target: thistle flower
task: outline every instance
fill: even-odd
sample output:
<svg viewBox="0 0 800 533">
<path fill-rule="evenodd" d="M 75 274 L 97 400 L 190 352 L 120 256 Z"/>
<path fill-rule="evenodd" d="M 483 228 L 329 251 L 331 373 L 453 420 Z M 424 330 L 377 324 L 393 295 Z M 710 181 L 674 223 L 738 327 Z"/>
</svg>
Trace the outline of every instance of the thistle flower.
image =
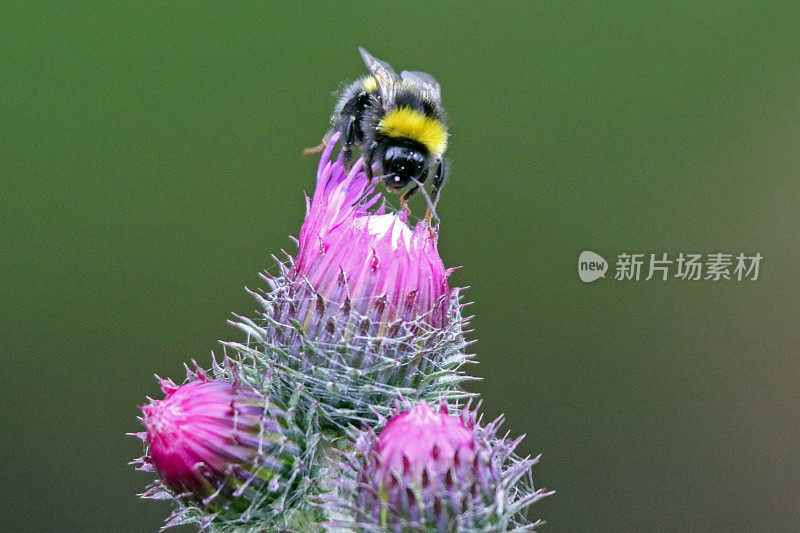
<svg viewBox="0 0 800 533">
<path fill-rule="evenodd" d="M 539 523 L 525 520 L 525 508 L 550 493 L 534 489 L 530 480 L 530 469 L 539 459 L 520 459 L 512 453 L 523 437 L 510 442 L 495 436 L 502 419 L 481 427 L 476 411 L 466 407 L 453 416 L 443 402 L 439 411 L 435 413 L 426 402 L 421 402 L 401 413 L 399 409 L 377 435 L 372 429 L 354 433 L 354 452 L 343 453 L 344 461 L 340 463 L 339 495 L 332 498 L 328 505 L 333 512 L 352 517 L 351 521 L 333 521 L 330 526 L 367 531 L 436 531 L 440 532 L 463 531 L 488 532 L 533 530 Z"/>
<path fill-rule="evenodd" d="M 239 317 L 236 325 L 248 333 L 247 343 L 228 343 L 243 362 L 242 378 L 262 389 L 259 376 L 276 374 L 271 392 L 287 404 L 298 391 L 303 391 L 298 403 L 302 409 L 317 411 L 322 427 L 341 429 L 359 421 L 375 422 L 375 411 L 388 413 L 397 398 L 454 399 L 466 396 L 459 384 L 468 378 L 458 370 L 467 361 L 459 292 L 448 287 L 448 274 L 437 251 L 437 236 L 424 221 L 411 230 L 405 213 L 389 213 L 384 205 L 377 206 L 378 196 L 363 170 L 363 158 L 346 172 L 341 153 L 335 161 L 330 160 L 338 135 L 327 144 L 319 163 L 315 193 L 307 206 L 307 215 L 300 233 L 298 256 L 280 264 L 280 276 L 265 276 L 271 290 L 253 293 L 263 310 L 258 320 Z"/>
<path fill-rule="evenodd" d="M 346 173 L 341 159 L 332 164 L 328 160 L 334 144 L 329 144 L 320 161 L 316 189 L 300 233 L 299 251 L 290 275 L 293 280 L 307 280 L 318 295 L 329 302 L 340 304 L 349 299 L 352 310 L 364 316 L 373 316 L 380 322 L 389 323 L 397 319 L 412 320 L 422 316 L 435 327 L 441 327 L 444 321 L 445 301 L 450 292 L 447 279 L 448 274 L 437 251 L 437 237 L 426 223 L 419 223 L 414 230 L 409 229 L 406 212 L 387 213 L 384 207 L 371 211 L 379 196 L 362 170 L 362 158 Z"/>
<path fill-rule="evenodd" d="M 283 522 L 286 516 L 281 516 L 303 492 L 299 482 L 305 469 L 303 461 L 308 458 L 308 443 L 297 429 L 293 428 L 289 415 L 262 395 L 234 381 L 201 379 L 178 386 L 168 380 L 159 380 L 166 397 L 162 400 L 152 400 L 141 408 L 144 415 L 142 421 L 147 431 L 135 435 L 145 441 L 148 454 L 136 461 L 142 470 L 157 472 L 160 477 L 143 496 L 158 499 L 172 498 L 178 502 L 178 508 L 168 521 L 167 526 L 188 523 L 200 523 L 203 528 L 216 521 L 227 526 L 237 526 L 257 520 L 260 525 Z"/>
<path fill-rule="evenodd" d="M 145 432 L 135 434 L 145 442 L 145 456 L 133 462 L 160 477 L 142 496 L 178 502 L 166 525 L 194 524 L 223 533 L 336 530 L 376 532 L 469 532 L 532 531 L 539 523 L 526 520 L 527 506 L 550 493 L 534 489 L 529 472 L 538 459 L 521 458 L 513 453 L 521 438 L 511 441 L 496 436 L 501 418 L 484 425 L 469 405 L 451 415 L 447 404 L 471 397 L 460 385 L 469 378 L 460 368 L 472 358 L 467 352 L 460 290 L 449 286 L 449 273 L 437 251 L 438 233 L 423 220 L 412 227 L 406 213 L 389 210 L 365 173 L 363 158 L 346 170 L 342 154 L 330 159 L 339 137 L 336 133 L 325 147 L 318 166 L 316 184 L 297 243 L 298 253 L 278 262 L 279 272 L 263 275 L 269 289 L 251 292 L 260 306 L 256 318 L 238 316 L 234 324 L 248 335 L 244 342 L 226 342 L 223 366 L 214 359 L 208 376 L 198 367 L 181 386 L 160 379 L 165 398 L 143 406 Z M 428 401 L 441 404 L 438 413 L 431 410 Z"/>
</svg>

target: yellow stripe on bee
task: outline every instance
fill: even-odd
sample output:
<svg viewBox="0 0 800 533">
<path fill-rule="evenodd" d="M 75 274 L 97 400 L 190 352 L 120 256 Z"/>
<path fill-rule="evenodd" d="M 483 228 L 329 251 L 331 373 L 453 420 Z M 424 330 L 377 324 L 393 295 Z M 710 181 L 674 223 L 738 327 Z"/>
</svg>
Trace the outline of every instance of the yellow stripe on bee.
<svg viewBox="0 0 800 533">
<path fill-rule="evenodd" d="M 372 93 L 377 92 L 378 88 L 377 81 L 373 76 L 368 76 L 363 79 L 363 87 L 368 93 Z"/>
<path fill-rule="evenodd" d="M 447 133 L 442 122 L 432 117 L 427 116 L 409 107 L 397 107 L 385 115 L 378 125 L 379 132 L 391 137 L 403 137 L 412 139 L 421 143 L 436 157 L 442 156 L 447 147 Z"/>
</svg>

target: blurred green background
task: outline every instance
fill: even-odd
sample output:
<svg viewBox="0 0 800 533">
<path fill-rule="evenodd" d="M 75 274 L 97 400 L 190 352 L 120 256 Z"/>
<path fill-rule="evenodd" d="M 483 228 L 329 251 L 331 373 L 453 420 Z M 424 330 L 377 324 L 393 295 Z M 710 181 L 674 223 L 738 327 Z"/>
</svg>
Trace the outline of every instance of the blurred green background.
<svg viewBox="0 0 800 533">
<path fill-rule="evenodd" d="M 533 508 L 547 531 L 800 530 L 800 361 L 798 347 L 800 219 L 800 7 L 795 3 L 615 3 L 613 7 L 545 2 L 506 5 L 399 3 L 371 8 L 319 3 L 311 9 L 251 3 L 1 3 L 0 8 L 0 240 L 2 381 L 0 529 L 7 531 L 156 531 L 170 506 L 136 499 L 151 477 L 125 464 L 142 453 L 139 442 L 123 433 L 138 430 L 137 405 L 159 392 L 152 373 L 182 379 L 182 363 L 194 357 L 207 366 L 218 339 L 240 339 L 239 332 L 225 323 L 231 312 L 251 313 L 256 307 L 242 287 L 261 285 L 256 272 L 273 266 L 270 254 L 292 247 L 304 213 L 303 191 L 312 191 L 316 161 L 298 154 L 322 135 L 338 84 L 363 73 L 358 44 L 401 69 L 430 71 L 440 80 L 452 124 L 452 177 L 443 194 L 440 250 L 447 266 L 464 265 L 452 279 L 468 289 L 480 365 L 473 367 L 488 415 L 505 414 L 512 434 L 527 433 L 522 452 L 544 454 L 534 479 L 557 493 Z M 619 282 L 610 277 L 587 285 L 577 277 L 577 256 L 586 249 L 610 259 L 623 252 L 761 252 L 761 278 L 754 282 Z"/>
</svg>

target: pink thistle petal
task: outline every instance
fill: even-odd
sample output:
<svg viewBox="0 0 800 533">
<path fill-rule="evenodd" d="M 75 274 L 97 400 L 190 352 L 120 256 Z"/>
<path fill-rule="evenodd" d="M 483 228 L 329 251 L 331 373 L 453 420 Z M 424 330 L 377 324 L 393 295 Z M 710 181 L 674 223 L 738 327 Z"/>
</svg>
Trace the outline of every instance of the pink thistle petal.
<svg viewBox="0 0 800 533">
<path fill-rule="evenodd" d="M 380 196 L 369 182 L 363 169 L 363 158 L 358 159 L 349 172 L 345 171 L 342 154 L 335 160 L 330 160 L 336 137 L 325 148 L 318 168 L 317 185 L 298 239 L 299 251 L 290 277 L 296 280 L 308 280 L 316 291 L 326 299 L 332 299 L 340 272 L 344 273 L 354 311 L 366 316 L 377 298 L 386 295 L 389 304 L 381 320 L 389 323 L 398 319 L 413 320 L 424 316 L 433 327 L 442 327 L 443 313 L 432 313 L 438 300 L 449 295 L 448 274 L 438 254 L 436 236 L 426 223 L 419 223 L 413 230 L 408 226 L 406 213 L 387 214 L 384 203 L 374 210 Z M 407 316 L 401 316 L 407 306 Z"/>
<path fill-rule="evenodd" d="M 280 424 L 272 417 L 277 411 L 271 410 L 269 400 L 257 392 L 231 380 L 213 380 L 203 373 L 198 375 L 201 379 L 178 386 L 168 380 L 160 380 L 166 396 L 163 400 L 154 400 L 141 408 L 144 414 L 142 421 L 146 429 L 144 439 L 148 445 L 149 455 L 142 461 L 156 470 L 163 483 L 177 494 L 190 493 L 200 502 L 213 501 L 219 496 L 230 497 L 234 491 L 230 487 L 240 487 L 257 478 L 250 473 L 281 464 L 282 460 L 268 454 L 278 451 L 276 443 L 286 439 Z M 287 453 L 299 453 L 299 448 L 293 444 L 286 447 Z"/>
<path fill-rule="evenodd" d="M 418 531 L 483 531 L 489 533 L 505 531 L 531 531 L 538 523 L 527 519 L 527 506 L 550 493 L 533 487 L 530 470 L 535 462 L 513 455 L 513 449 L 520 439 L 509 441 L 493 437 L 495 428 L 481 426 L 475 421 L 477 412 L 468 405 L 452 411 L 446 401 L 442 401 L 435 411 L 423 400 L 412 407 L 404 401 L 388 422 L 380 421 L 382 428 L 377 434 L 375 429 L 355 430 L 352 436 L 355 453 L 344 455 L 340 466 L 344 477 L 335 484 L 342 489 L 345 496 L 331 496 L 329 500 L 333 509 L 355 514 L 355 522 L 375 527 L 375 531 L 404 531 L 408 528 Z"/>
<path fill-rule="evenodd" d="M 411 410 L 393 417 L 381 432 L 375 445 L 374 450 L 384 466 L 409 478 L 420 476 L 426 470 L 437 475 L 444 475 L 452 466 L 457 450 L 461 458 L 468 457 L 471 461 L 475 454 L 477 446 L 473 433 L 457 418 L 441 411 L 435 413 L 426 402 L 421 402 Z"/>
</svg>

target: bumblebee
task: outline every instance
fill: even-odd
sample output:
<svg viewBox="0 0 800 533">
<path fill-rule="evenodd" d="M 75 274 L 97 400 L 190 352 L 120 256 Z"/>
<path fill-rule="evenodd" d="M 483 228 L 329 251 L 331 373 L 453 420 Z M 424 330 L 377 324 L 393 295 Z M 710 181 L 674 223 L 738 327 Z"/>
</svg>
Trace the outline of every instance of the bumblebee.
<svg viewBox="0 0 800 533">
<path fill-rule="evenodd" d="M 400 201 L 401 209 L 408 210 L 407 202 L 416 193 L 421 190 L 428 204 L 427 220 L 435 219 L 438 223 L 435 207 L 447 176 L 447 161 L 443 158 L 448 142 L 448 133 L 441 101 L 441 89 L 439 83 L 428 73 L 402 71 L 399 77 L 389 64 L 374 57 L 362 48 L 358 48 L 370 74 L 355 81 L 342 91 L 331 119 L 332 127 L 325 136 L 321 145 L 305 150 L 305 154 L 319 152 L 336 132 L 340 132 L 345 165 L 350 169 L 353 161 L 352 147 L 357 147 L 364 157 L 367 176 L 373 182 L 372 164 L 377 161 L 380 174 L 388 190 L 403 193 Z M 423 185 L 431 174 L 433 186 L 429 197 L 426 193 Z"/>
</svg>

